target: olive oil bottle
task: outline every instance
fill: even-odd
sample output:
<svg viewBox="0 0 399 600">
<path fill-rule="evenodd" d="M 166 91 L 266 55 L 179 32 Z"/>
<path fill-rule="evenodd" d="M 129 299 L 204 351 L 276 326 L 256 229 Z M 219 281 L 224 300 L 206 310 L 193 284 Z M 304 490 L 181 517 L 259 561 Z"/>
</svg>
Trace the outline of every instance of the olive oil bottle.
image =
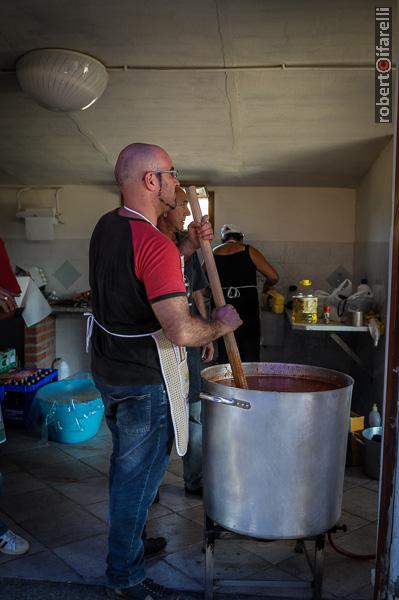
<svg viewBox="0 0 399 600">
<path fill-rule="evenodd" d="M 317 324 L 317 308 L 318 300 L 317 296 L 314 296 L 312 292 L 312 281 L 309 279 L 304 279 L 299 282 L 299 291 L 293 298 L 293 303 L 292 320 L 294 323 Z"/>
</svg>

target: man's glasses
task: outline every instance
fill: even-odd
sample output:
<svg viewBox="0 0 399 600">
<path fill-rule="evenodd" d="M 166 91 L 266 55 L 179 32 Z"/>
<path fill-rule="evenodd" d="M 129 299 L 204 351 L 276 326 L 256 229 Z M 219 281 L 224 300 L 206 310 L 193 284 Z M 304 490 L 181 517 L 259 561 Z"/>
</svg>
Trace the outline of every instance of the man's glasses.
<svg viewBox="0 0 399 600">
<path fill-rule="evenodd" d="M 173 168 L 171 169 L 167 169 L 159 170 L 155 171 L 155 174 L 170 173 L 174 178 L 178 179 L 178 170 L 177 170 Z"/>
</svg>

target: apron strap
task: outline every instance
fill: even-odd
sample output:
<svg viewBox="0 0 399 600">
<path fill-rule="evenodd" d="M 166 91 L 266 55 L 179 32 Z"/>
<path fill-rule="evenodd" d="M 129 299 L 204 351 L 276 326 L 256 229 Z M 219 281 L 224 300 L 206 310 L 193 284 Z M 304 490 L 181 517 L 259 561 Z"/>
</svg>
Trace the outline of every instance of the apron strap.
<svg viewBox="0 0 399 600">
<path fill-rule="evenodd" d="M 257 286 L 253 285 L 248 285 L 246 286 L 236 286 L 224 287 L 221 289 L 226 290 L 227 290 L 227 298 L 233 299 L 235 298 L 239 298 L 240 296 L 240 289 L 249 288 L 256 288 L 257 290 Z"/>
<path fill-rule="evenodd" d="M 94 323 L 99 326 L 102 330 L 108 334 L 116 337 L 125 338 L 139 338 L 151 336 L 155 333 L 163 330 L 160 329 L 154 332 L 147 333 L 143 334 L 121 334 L 115 333 L 107 329 L 95 319 L 93 313 L 89 312 L 85 312 L 83 315 L 87 317 L 86 332 L 86 352 L 88 352 L 89 348 L 90 341 L 92 334 Z"/>
</svg>

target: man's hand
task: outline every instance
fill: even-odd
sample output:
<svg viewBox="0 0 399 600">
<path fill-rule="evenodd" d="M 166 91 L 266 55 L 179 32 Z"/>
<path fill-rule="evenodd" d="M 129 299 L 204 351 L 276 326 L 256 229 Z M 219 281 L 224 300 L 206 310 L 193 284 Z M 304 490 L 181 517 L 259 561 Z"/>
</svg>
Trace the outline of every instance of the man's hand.
<svg viewBox="0 0 399 600">
<path fill-rule="evenodd" d="M 213 231 L 208 215 L 204 215 L 200 223 L 193 222 L 189 224 L 187 236 L 182 241 L 179 245 L 180 252 L 188 259 L 200 246 L 200 239 L 211 242 L 213 239 Z"/>
<path fill-rule="evenodd" d="M 214 347 L 213 342 L 209 342 L 209 343 L 205 345 L 202 347 L 201 358 L 205 363 L 212 361 L 214 354 Z"/>
<path fill-rule="evenodd" d="M 13 296 L 13 294 L 12 294 L 3 288 L 0 288 L 0 311 L 4 312 L 5 313 L 10 313 L 16 310 L 17 306 Z"/>
<path fill-rule="evenodd" d="M 222 323 L 225 329 L 222 335 L 229 333 L 237 329 L 243 322 L 235 308 L 229 304 L 214 309 L 212 313 L 212 319 L 216 320 Z"/>
</svg>

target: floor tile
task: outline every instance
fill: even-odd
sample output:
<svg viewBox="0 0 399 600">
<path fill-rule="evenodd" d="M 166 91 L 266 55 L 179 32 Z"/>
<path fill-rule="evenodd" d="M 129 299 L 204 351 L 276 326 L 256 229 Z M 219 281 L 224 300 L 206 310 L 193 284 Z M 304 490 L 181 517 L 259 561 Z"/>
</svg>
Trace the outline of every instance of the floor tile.
<svg viewBox="0 0 399 600">
<path fill-rule="evenodd" d="M 357 590 L 348 596 L 347 597 L 348 600 L 373 600 L 374 596 L 374 593 L 373 588 L 370 583 Z"/>
<path fill-rule="evenodd" d="M 192 508 L 183 510 L 178 512 L 179 515 L 187 519 L 189 519 L 197 523 L 202 527 L 203 527 L 204 521 L 204 509 L 202 504 L 201 504 Z"/>
<path fill-rule="evenodd" d="M 291 540 L 278 540 L 271 542 L 245 541 L 237 542 L 242 548 L 249 552 L 259 556 L 271 563 L 275 565 L 284 560 L 293 556 L 295 552 L 295 548 L 296 542 Z"/>
<path fill-rule="evenodd" d="M 85 456 L 81 459 L 83 463 L 98 471 L 103 474 L 108 476 L 109 471 L 110 457 L 110 452 L 106 453 L 102 453 L 89 456 Z"/>
<path fill-rule="evenodd" d="M 112 437 L 103 423 L 97 436 L 83 444 L 69 445 L 52 443 L 45 445 L 21 429 L 11 428 L 9 442 L 0 446 L 0 470 L 9 474 L 5 479 L 5 494 L 0 500 L 0 517 L 17 532 L 31 541 L 32 547 L 28 555 L 16 558 L 0 555 L 0 574 L 12 577 L 81 581 L 80 572 L 87 584 L 104 583 L 104 559 L 107 541 L 108 497 L 108 466 Z M 184 594 L 184 600 L 191 598 L 199 600 L 203 581 L 203 557 L 202 550 L 203 506 L 200 498 L 184 495 L 182 474 L 183 463 L 174 451 L 160 490 L 161 500 L 149 509 L 148 536 L 164 535 L 169 540 L 165 552 L 147 562 L 150 574 L 164 584 L 192 591 Z M 293 553 L 292 542 L 276 541 L 271 543 L 251 541 L 221 540 L 216 542 L 215 563 L 217 576 L 222 578 L 291 580 L 310 576 L 304 555 Z M 367 478 L 360 468 L 353 467 L 346 471 L 343 511 L 340 521 L 348 526 L 348 533 L 338 532 L 332 536 L 338 547 L 353 552 L 372 552 L 375 542 L 375 524 L 378 495 L 378 482 Z M 363 563 L 340 556 L 327 543 L 325 563 L 325 589 L 322 600 L 347 597 L 353 600 L 371 600 L 370 571 L 372 561 Z M 233 588 L 231 594 L 217 593 L 214 600 L 260 599 L 263 592 Z M 306 598 L 305 591 L 275 588 L 274 598 Z M 243 596 L 242 591 L 252 592 L 250 596 Z"/>
<path fill-rule="evenodd" d="M 46 488 L 44 489 L 30 492 L 1 498 L 1 506 L 2 510 L 17 522 L 38 517 L 43 517 L 48 519 L 54 510 L 62 511 L 64 506 L 73 509 L 75 505 L 68 500 L 63 495 L 52 489 Z"/>
<path fill-rule="evenodd" d="M 2 498 L 15 495 L 29 492 L 45 488 L 47 487 L 46 483 L 28 473 L 20 471 L 8 473 L 3 480 Z M 2 502 L 1 498 L 0 502 Z"/>
<path fill-rule="evenodd" d="M 55 581 L 81 582 L 82 578 L 72 569 L 50 551 L 46 551 L 36 554 L 23 556 L 18 559 L 0 566 L 0 577 L 16 577 L 24 579 Z"/>
<path fill-rule="evenodd" d="M 147 575 L 163 585 L 171 588 L 192 591 L 202 591 L 203 587 L 200 583 L 192 578 L 190 572 L 183 572 L 175 568 L 171 564 L 167 563 L 163 560 L 158 560 L 154 559 L 148 563 L 147 570 Z M 185 595 L 184 600 L 188 597 Z"/>
<path fill-rule="evenodd" d="M 21 451 L 25 451 L 31 448 L 35 448 L 39 445 L 42 445 L 38 437 L 30 434 L 22 427 L 16 427 L 7 423 L 6 425 L 7 429 L 6 433 L 7 437 L 6 443 L 0 444 L 0 457 L 6 456 Z"/>
<path fill-rule="evenodd" d="M 162 482 L 162 485 L 168 484 L 177 485 L 183 485 L 183 481 L 181 477 L 167 470 L 165 474 L 164 478 Z"/>
<path fill-rule="evenodd" d="M 107 535 L 103 534 L 66 545 L 60 547 L 54 548 L 54 553 L 82 577 L 85 581 L 90 580 L 98 582 L 99 579 L 103 578 L 105 583 L 105 576 L 107 548 Z"/>
<path fill-rule="evenodd" d="M 170 509 L 165 506 L 164 506 L 161 501 L 160 503 L 156 503 L 152 505 L 149 512 L 148 519 L 154 519 L 173 513 Z"/>
<path fill-rule="evenodd" d="M 91 478 L 73 483 L 61 484 L 55 484 L 54 487 L 56 489 L 65 496 L 77 503 L 81 505 L 91 504 L 105 500 L 108 498 L 108 479 L 102 476 L 92 477 Z"/>
<path fill-rule="evenodd" d="M 72 458 L 68 456 L 68 459 L 56 465 L 45 465 L 29 469 L 29 472 L 36 477 L 47 483 L 52 485 L 79 481 L 85 479 L 98 476 L 98 471 L 78 460 Z"/>
<path fill-rule="evenodd" d="M 46 466 L 52 464 L 57 464 L 70 459 L 63 451 L 50 445 L 48 446 L 40 446 L 34 447 L 28 450 L 21 451 L 10 455 L 11 460 L 22 468 L 25 469 L 37 468 L 42 466 Z"/>
<path fill-rule="evenodd" d="M 60 507 L 53 505 L 48 511 L 38 514 L 33 518 L 21 522 L 21 526 L 37 539 L 49 548 L 53 548 L 87 538 L 93 536 L 106 533 L 107 527 L 105 523 L 73 503 L 72 507 L 64 504 Z"/>
<path fill-rule="evenodd" d="M 370 481 L 362 485 L 366 488 L 372 490 L 373 490 L 377 492 L 379 491 L 379 480 L 370 480 Z"/>
<path fill-rule="evenodd" d="M 173 552 L 196 543 L 202 542 L 203 533 L 201 527 L 197 524 L 176 514 L 171 514 L 148 521 L 147 528 L 147 533 L 148 537 L 163 536 L 168 540 L 167 552 Z"/>
<path fill-rule="evenodd" d="M 339 597 L 344 597 L 348 595 L 366 584 L 369 580 L 370 570 L 372 566 L 372 561 L 362 561 L 350 559 L 339 555 L 330 553 L 325 557 L 324 566 L 323 589 L 326 593 L 334 594 Z M 302 554 L 278 563 L 278 567 L 296 577 L 309 580 L 311 579 L 309 568 Z"/>
<path fill-rule="evenodd" d="M 332 534 L 334 539 L 342 537 L 342 536 L 368 524 L 370 522 L 354 514 L 346 512 L 347 511 L 342 511 L 341 516 L 339 520 L 339 525 L 344 525 L 348 528 L 346 532 L 338 531 Z"/>
<path fill-rule="evenodd" d="M 251 576 L 248 580 L 252 585 L 246 585 L 245 579 L 238 587 L 226 586 L 222 589 L 230 593 L 235 592 L 234 597 L 248 600 L 249 596 L 243 594 L 251 594 L 250 597 L 258 599 L 261 598 L 280 598 L 281 600 L 292 599 L 298 599 L 303 600 L 312 598 L 312 590 L 309 582 L 304 586 L 304 582 L 283 571 L 272 564 L 265 572 Z M 217 598 L 221 595 L 227 599 L 233 597 L 218 591 Z M 327 600 L 327 596 L 323 594 L 323 600 Z M 253 586 L 257 584 L 257 588 Z"/>
<path fill-rule="evenodd" d="M 377 519 L 378 501 L 378 493 L 363 487 L 355 487 L 343 493 L 343 501 L 342 506 L 345 511 L 356 515 L 369 521 L 374 521 Z"/>
<path fill-rule="evenodd" d="M 64 445 L 63 451 L 67 454 L 75 458 L 82 459 L 92 456 L 97 456 L 103 454 L 110 454 L 112 446 L 112 442 L 110 438 L 103 436 L 96 436 L 86 442 L 79 444 Z"/>
<path fill-rule="evenodd" d="M 233 541 L 224 541 L 218 540 L 215 545 L 214 560 L 214 572 L 216 578 L 231 579 L 249 579 L 256 574 L 262 573 L 266 570 L 271 567 L 270 563 L 260 557 L 248 552 Z M 200 582 L 202 582 L 204 577 L 205 563 L 205 557 L 202 551 L 202 543 L 165 556 L 164 560 L 183 572 L 189 574 Z"/>
<path fill-rule="evenodd" d="M 352 483 L 355 485 L 363 485 L 371 480 L 364 473 L 362 466 L 357 466 L 353 467 L 347 467 L 345 471 L 345 476 L 344 481 L 347 483 Z"/>
<path fill-rule="evenodd" d="M 171 485 L 167 484 L 165 485 L 161 485 L 160 490 L 161 501 L 163 505 L 174 511 L 181 511 L 202 504 L 202 500 L 199 496 L 185 495 L 181 484 L 179 485 Z"/>
<path fill-rule="evenodd" d="M 337 547 L 350 552 L 362 555 L 366 554 L 367 555 L 375 554 L 376 550 L 377 534 L 377 523 L 375 522 L 362 527 L 343 536 L 338 539 L 333 538 L 333 541 Z"/>
<path fill-rule="evenodd" d="M 1 471 L 3 475 L 13 472 L 18 471 L 20 468 L 17 464 L 12 461 L 8 456 L 1 454 L 1 450 L 0 452 L 0 459 Z M 1 444 L 0 447 L 1 449 Z"/>
<path fill-rule="evenodd" d="M 85 509 L 105 523 L 109 522 L 108 521 L 108 500 L 103 501 L 92 504 L 85 505 Z"/>
<path fill-rule="evenodd" d="M 181 458 L 179 458 L 174 460 L 170 460 L 167 470 L 183 479 L 183 462 Z"/>
</svg>

